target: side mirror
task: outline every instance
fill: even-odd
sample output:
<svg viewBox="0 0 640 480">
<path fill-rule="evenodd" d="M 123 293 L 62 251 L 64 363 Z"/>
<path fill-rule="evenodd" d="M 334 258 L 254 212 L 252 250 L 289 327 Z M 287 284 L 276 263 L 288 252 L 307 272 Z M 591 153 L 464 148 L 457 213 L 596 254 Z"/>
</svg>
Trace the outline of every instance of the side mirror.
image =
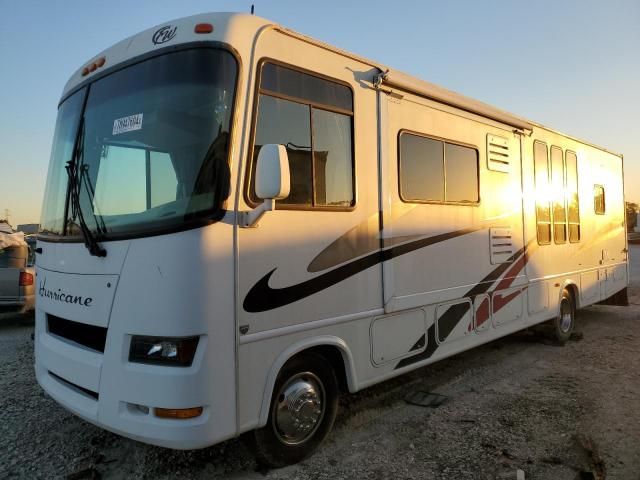
<svg viewBox="0 0 640 480">
<path fill-rule="evenodd" d="M 258 155 L 256 168 L 255 189 L 257 197 L 265 200 L 270 199 L 284 199 L 290 194 L 290 177 L 288 157 L 285 146 L 276 144 L 266 144 L 261 147 Z"/>
<path fill-rule="evenodd" d="M 287 198 L 290 192 L 290 176 L 288 156 L 284 145 L 272 144 L 266 144 L 261 147 L 257 160 L 255 178 L 255 189 L 257 197 L 264 200 L 262 204 L 250 211 L 241 213 L 240 222 L 240 226 L 247 228 L 254 227 L 266 212 L 275 210 L 275 200 Z"/>
</svg>

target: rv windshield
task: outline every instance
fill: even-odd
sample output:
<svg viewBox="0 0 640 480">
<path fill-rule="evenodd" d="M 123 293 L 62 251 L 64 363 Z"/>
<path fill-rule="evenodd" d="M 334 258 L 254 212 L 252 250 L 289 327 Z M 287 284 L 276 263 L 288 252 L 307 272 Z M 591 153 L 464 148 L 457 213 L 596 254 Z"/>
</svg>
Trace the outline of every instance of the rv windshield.
<svg viewBox="0 0 640 480">
<path fill-rule="evenodd" d="M 67 191 L 68 181 L 64 166 L 71 160 L 76 162 L 81 212 L 91 232 L 99 239 L 151 234 L 219 219 L 223 215 L 230 186 L 228 146 L 237 69 L 236 61 L 230 53 L 220 49 L 200 48 L 169 53 L 134 64 L 100 79 L 67 98 L 59 110 L 44 201 L 41 233 L 47 236 L 80 236 L 79 218 L 74 218 Z"/>
</svg>

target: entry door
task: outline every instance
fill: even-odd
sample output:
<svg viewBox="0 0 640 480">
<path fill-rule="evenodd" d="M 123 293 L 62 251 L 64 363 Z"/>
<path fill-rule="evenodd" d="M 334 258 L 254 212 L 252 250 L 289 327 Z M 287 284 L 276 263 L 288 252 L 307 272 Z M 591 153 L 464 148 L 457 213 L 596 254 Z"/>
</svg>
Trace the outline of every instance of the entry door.
<svg viewBox="0 0 640 480">
<path fill-rule="evenodd" d="M 318 320 L 337 319 L 379 308 L 381 303 L 381 280 L 379 260 L 379 241 L 375 138 L 367 130 L 366 117 L 375 127 L 375 116 L 362 115 L 363 122 L 356 122 L 357 112 L 375 108 L 375 97 L 354 99 L 354 89 L 342 78 L 348 70 L 335 64 L 335 80 L 325 71 L 323 76 L 310 73 L 312 65 L 304 69 L 269 61 L 260 65 L 260 80 L 252 138 L 253 142 L 245 195 L 249 207 L 255 207 L 262 201 L 255 196 L 254 176 L 255 160 L 264 144 L 280 144 L 286 147 L 290 167 L 291 189 L 288 198 L 276 202 L 276 210 L 265 214 L 256 228 L 240 228 L 238 233 L 239 267 L 239 324 L 242 334 L 249 334 Z"/>
</svg>

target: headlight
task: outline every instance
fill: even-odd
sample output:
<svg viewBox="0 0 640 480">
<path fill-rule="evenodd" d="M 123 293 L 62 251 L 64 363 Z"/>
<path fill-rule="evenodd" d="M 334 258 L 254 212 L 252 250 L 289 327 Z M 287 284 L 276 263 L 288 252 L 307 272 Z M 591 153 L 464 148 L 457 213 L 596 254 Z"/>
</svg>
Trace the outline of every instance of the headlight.
<svg viewBox="0 0 640 480">
<path fill-rule="evenodd" d="M 131 342 L 129 357 L 130 362 L 187 367 L 191 365 L 198 345 L 199 337 L 168 338 L 164 337 L 133 336 Z"/>
</svg>

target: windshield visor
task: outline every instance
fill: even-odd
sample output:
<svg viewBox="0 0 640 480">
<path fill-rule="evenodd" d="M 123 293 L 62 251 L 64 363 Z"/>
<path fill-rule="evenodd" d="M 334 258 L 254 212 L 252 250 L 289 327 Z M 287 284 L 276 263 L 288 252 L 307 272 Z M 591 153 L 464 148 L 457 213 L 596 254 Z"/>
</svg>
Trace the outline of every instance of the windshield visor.
<svg viewBox="0 0 640 480">
<path fill-rule="evenodd" d="M 237 71 L 236 61 L 230 53 L 219 49 L 201 48 L 169 53 L 132 65 L 98 80 L 89 86 L 83 118 L 72 115 L 84 98 L 82 90 L 68 98 L 60 107 L 45 200 L 56 205 L 43 205 L 43 233 L 78 236 L 80 232 L 78 219 L 73 217 L 67 196 L 67 181 L 64 166 L 72 157 L 73 144 L 77 145 L 75 156 L 81 210 L 88 227 L 98 239 L 107 239 L 113 236 L 141 235 L 178 228 L 195 220 L 215 221 L 223 216 L 230 187 L 228 156 L 229 135 Z M 64 231 L 60 233 L 60 211 L 67 213 Z"/>
</svg>

